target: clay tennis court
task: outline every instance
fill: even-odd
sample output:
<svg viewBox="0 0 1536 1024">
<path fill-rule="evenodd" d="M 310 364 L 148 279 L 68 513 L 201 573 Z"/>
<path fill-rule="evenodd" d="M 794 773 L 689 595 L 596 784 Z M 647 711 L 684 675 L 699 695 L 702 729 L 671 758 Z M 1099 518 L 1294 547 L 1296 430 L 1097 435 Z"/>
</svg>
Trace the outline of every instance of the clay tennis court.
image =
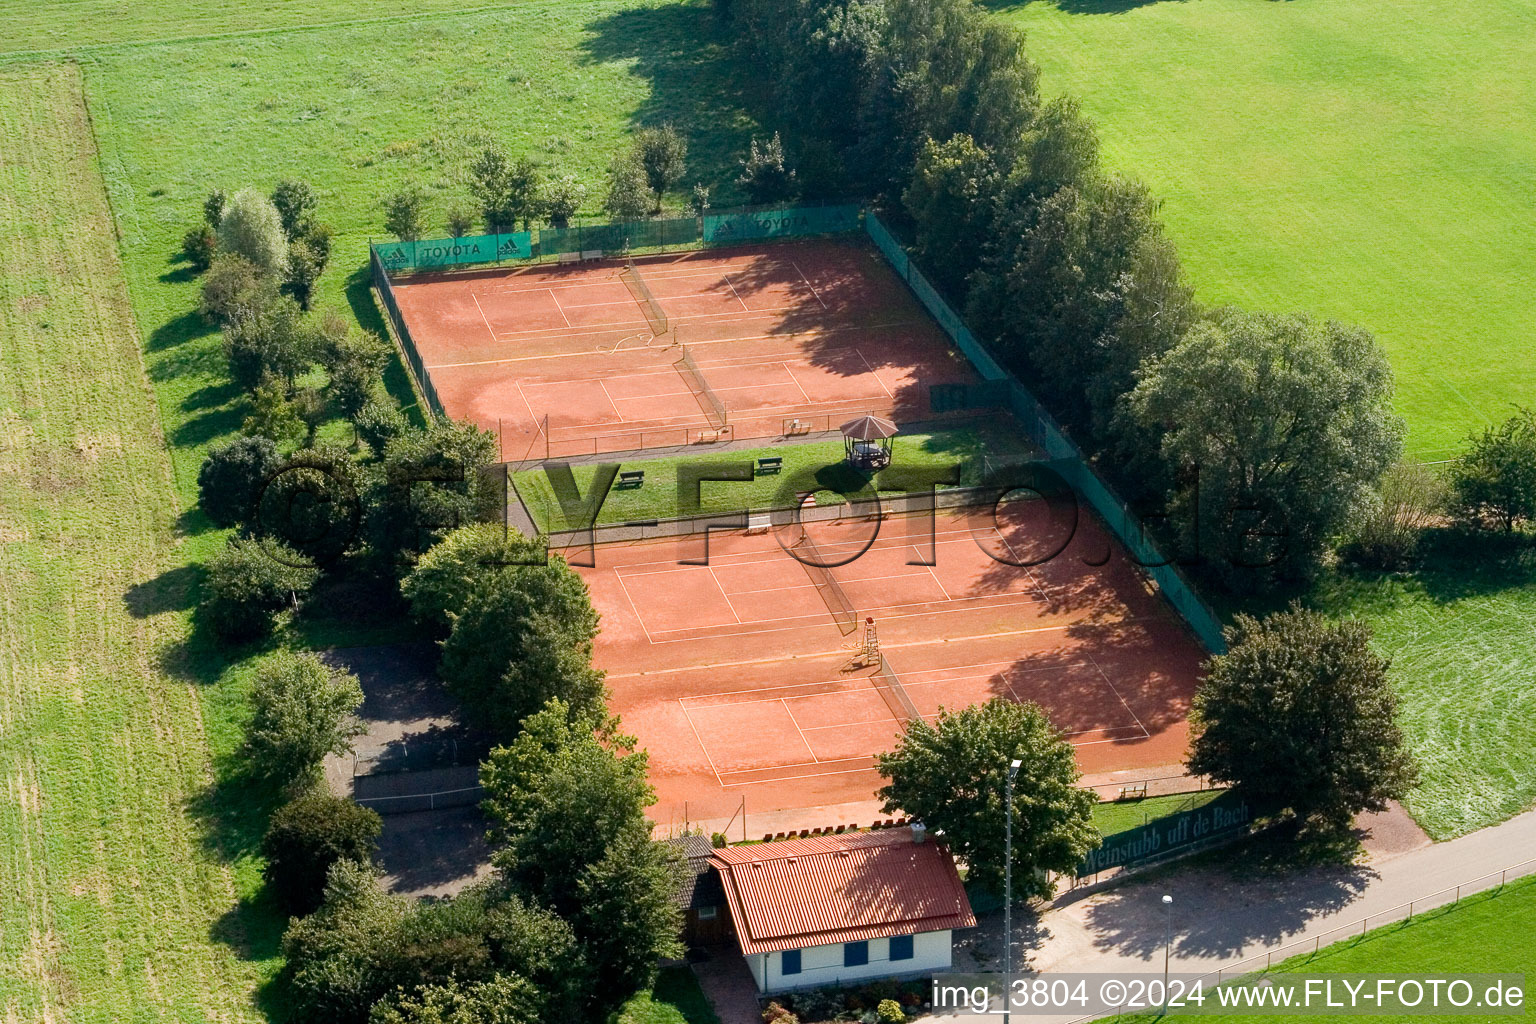
<svg viewBox="0 0 1536 1024">
<path fill-rule="evenodd" d="M 876 412 L 905 425 L 941 418 L 929 404 L 930 385 L 974 381 L 973 373 L 874 250 L 855 241 L 819 241 L 676 253 L 638 258 L 632 271 L 619 259 L 400 278 L 394 294 L 447 415 L 499 433 L 506 461 L 668 447 L 736 438 L 788 436 L 830 429 L 854 415 Z M 633 280 L 636 273 L 649 290 L 655 310 Z"/>
<path fill-rule="evenodd" d="M 806 808 L 805 827 L 833 824 L 820 809 L 870 799 L 881 782 L 871 756 L 892 746 L 903 728 L 901 706 L 870 667 L 848 670 L 861 630 L 846 636 L 805 566 L 782 547 L 783 534 L 716 533 L 709 537 L 708 565 L 680 564 L 704 556 L 702 536 L 597 547 L 595 568 L 582 569 L 602 618 L 597 657 L 613 692 L 612 708 L 650 754 L 651 778 L 660 800 L 652 815 L 662 822 L 725 820 L 745 801 L 756 811 Z M 1187 736 L 1185 720 L 1202 651 L 1171 610 L 1152 592 L 1086 511 L 1067 549 L 1039 566 L 1007 564 L 1039 558 L 1042 541 L 1028 502 L 996 514 L 975 509 L 883 521 L 870 547 L 859 555 L 875 527 L 870 521 L 810 526 L 822 563 L 854 559 L 830 570 L 860 619 L 873 616 L 885 662 L 899 679 L 914 711 L 925 718 L 996 696 L 1038 702 L 1073 744 L 1085 773 L 1171 764 L 1183 758 Z"/>
</svg>

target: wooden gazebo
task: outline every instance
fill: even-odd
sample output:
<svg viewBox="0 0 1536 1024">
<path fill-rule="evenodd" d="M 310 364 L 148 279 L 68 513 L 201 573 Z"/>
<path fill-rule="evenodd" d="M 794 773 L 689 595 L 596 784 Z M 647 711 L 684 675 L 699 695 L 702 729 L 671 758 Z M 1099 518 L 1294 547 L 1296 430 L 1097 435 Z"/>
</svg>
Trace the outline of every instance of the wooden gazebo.
<svg viewBox="0 0 1536 1024">
<path fill-rule="evenodd" d="M 868 414 L 845 423 L 839 428 L 845 440 L 845 456 L 850 465 L 861 470 L 877 470 L 889 465 L 891 461 L 892 440 L 899 431 L 896 425 L 888 419 Z"/>
</svg>

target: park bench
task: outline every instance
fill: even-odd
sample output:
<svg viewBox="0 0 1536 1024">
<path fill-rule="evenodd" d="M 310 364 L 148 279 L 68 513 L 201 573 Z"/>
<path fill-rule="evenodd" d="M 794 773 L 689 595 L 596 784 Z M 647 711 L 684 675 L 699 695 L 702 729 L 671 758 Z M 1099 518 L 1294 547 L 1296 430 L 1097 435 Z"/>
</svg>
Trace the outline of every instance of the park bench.
<svg viewBox="0 0 1536 1024">
<path fill-rule="evenodd" d="M 1147 794 L 1147 784 L 1143 781 L 1142 783 L 1119 787 L 1118 800 L 1128 800 L 1145 798 Z"/>
<path fill-rule="evenodd" d="M 581 260 L 586 261 L 601 260 L 604 256 L 604 251 L 600 249 L 593 249 L 591 250 L 585 250 L 580 253 Z"/>
<path fill-rule="evenodd" d="M 557 258 L 559 264 L 573 264 L 578 263 L 581 259 L 581 254 L 574 252 L 561 252 Z"/>
<path fill-rule="evenodd" d="M 619 474 L 618 487 L 621 489 L 629 489 L 642 487 L 645 474 L 642 469 L 641 471 L 624 471 Z"/>
<path fill-rule="evenodd" d="M 782 457 L 764 457 L 757 459 L 757 472 L 764 475 L 777 474 L 781 471 L 782 465 Z"/>
</svg>

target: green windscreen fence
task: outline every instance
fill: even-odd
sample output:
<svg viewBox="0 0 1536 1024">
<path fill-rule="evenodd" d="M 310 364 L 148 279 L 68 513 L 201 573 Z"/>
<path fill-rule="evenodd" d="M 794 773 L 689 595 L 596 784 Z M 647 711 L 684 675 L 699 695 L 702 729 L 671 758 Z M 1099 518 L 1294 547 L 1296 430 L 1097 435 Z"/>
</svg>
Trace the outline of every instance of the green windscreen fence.
<svg viewBox="0 0 1536 1024">
<path fill-rule="evenodd" d="M 713 245 L 767 239 L 827 235 L 857 232 L 859 228 L 861 209 L 856 203 L 830 206 L 812 207 L 801 206 L 709 213 L 703 217 L 703 242 Z"/>
<path fill-rule="evenodd" d="M 1226 651 L 1219 618 L 1202 600 L 1174 564 L 1163 556 L 1156 541 L 1148 534 L 1144 521 L 1133 513 L 1096 472 L 1046 408 L 1011 374 L 1007 372 L 966 327 L 961 319 L 915 267 L 906 252 L 873 211 L 864 212 L 864 229 L 886 260 L 908 284 L 913 293 L 945 331 L 983 380 L 983 387 L 1001 385 L 1006 388 L 1006 404 L 1050 463 L 1094 510 L 1135 559 L 1157 583 L 1166 598 L 1184 618 L 1208 650 L 1218 653 Z M 971 400 L 969 391 L 964 395 L 940 395 L 940 401 Z"/>
<path fill-rule="evenodd" d="M 729 210 L 698 217 L 666 217 L 541 228 L 528 231 L 378 244 L 372 246 L 382 264 L 391 273 L 565 258 L 595 254 L 606 256 L 705 244 L 720 245 L 758 240 L 821 236 L 859 231 L 862 209 L 856 203 L 820 206 L 791 206 Z"/>
</svg>

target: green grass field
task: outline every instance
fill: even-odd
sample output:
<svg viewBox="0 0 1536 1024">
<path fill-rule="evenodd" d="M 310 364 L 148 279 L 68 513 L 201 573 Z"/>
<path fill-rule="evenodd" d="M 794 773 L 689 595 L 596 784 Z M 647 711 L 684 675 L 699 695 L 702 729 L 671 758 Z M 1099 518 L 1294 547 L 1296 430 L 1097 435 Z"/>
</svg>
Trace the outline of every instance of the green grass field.
<svg viewBox="0 0 1536 1024">
<path fill-rule="evenodd" d="M 646 475 L 641 487 L 621 489 L 616 482 L 598 514 L 597 525 L 680 517 L 677 478 L 681 465 L 744 466 L 765 455 L 783 458 L 781 473 L 757 476 L 752 482 L 704 483 L 701 487 L 701 512 L 712 513 L 791 507 L 795 502 L 796 481 L 809 472 L 824 490 L 816 492 L 819 501 L 836 502 L 838 493 L 856 493 L 868 484 L 869 477 L 850 468 L 845 461 L 842 439 L 690 455 L 621 463 L 621 470 L 643 470 Z M 965 428 L 941 432 L 898 436 L 893 445 L 893 467 L 941 469 L 959 465 L 963 482 L 968 482 L 970 461 L 984 453 L 994 460 L 1013 454 L 1026 458 L 1028 449 L 998 431 Z M 556 500 L 548 475 L 542 468 L 514 474 L 514 485 L 540 531 L 573 529 Z M 594 464 L 572 467 L 576 483 L 583 497 L 588 494 L 595 472 Z"/>
<path fill-rule="evenodd" d="M 1536 549 L 1518 538 L 1503 544 L 1492 538 L 1493 549 L 1472 558 L 1451 539 L 1429 544 L 1424 566 L 1413 575 L 1350 573 L 1331 576 L 1317 596 L 1320 606 L 1334 613 L 1362 618 L 1374 624 L 1378 648 L 1393 659 L 1393 674 L 1402 697 L 1403 724 L 1424 772 L 1421 785 L 1405 802 L 1417 821 L 1436 839 L 1450 838 L 1505 819 L 1536 803 L 1536 768 L 1530 756 L 1536 744 L 1536 658 L 1531 641 L 1536 614 Z"/>
<path fill-rule="evenodd" d="M 209 734 L 228 729 L 216 712 L 221 703 L 160 661 L 186 633 L 187 549 L 174 530 L 183 501 L 175 488 L 113 237 L 77 68 L 54 66 L 0 71 L 0 132 L 8 152 L 0 167 L 0 693 L 0 1017 L 20 1021 L 230 1021 L 256 1018 L 250 996 L 267 965 L 248 960 L 236 900 L 248 881 L 211 848 L 211 834 L 193 814 L 211 783 Z"/>
<path fill-rule="evenodd" d="M 1471 5 L 1412 0 L 1389 4 L 1267 3 L 1250 0 L 985 0 L 1000 17 L 1027 32 L 1030 52 L 1042 64 L 1044 92 L 1076 94 L 1100 128 L 1107 166 L 1144 178 L 1165 202 L 1163 214 L 1201 299 L 1263 309 L 1301 309 L 1362 324 L 1376 332 L 1391 355 L 1411 454 L 1425 460 L 1450 457 L 1471 430 L 1508 414 L 1513 403 L 1529 403 L 1536 354 L 1528 340 L 1536 309 L 1529 269 L 1536 264 L 1536 234 L 1529 230 L 1536 164 L 1536 7 L 1525 0 L 1491 0 Z"/>
<path fill-rule="evenodd" d="M 1457 905 L 1373 930 L 1361 937 L 1336 943 L 1315 954 L 1303 954 L 1274 966 L 1276 972 L 1313 975 L 1356 974 L 1433 977 L 1456 973 L 1523 973 L 1528 981 L 1536 975 L 1536 944 L 1529 939 L 1536 926 L 1536 880 L 1526 879 L 1487 893 L 1467 897 Z M 1390 1024 L 1402 1024 L 1429 1019 L 1424 1015 L 1372 1014 L 1371 1019 Z M 1204 1013 L 1198 1018 L 1237 1021 L 1275 1020 L 1274 1016 Z M 1285 1020 L 1302 1022 L 1338 1020 L 1340 1015 L 1287 1014 Z M 1510 1018 L 1485 1013 L 1459 1017 L 1438 1014 L 1434 1019 L 1498 1021 Z M 1128 1022 L 1157 1020 L 1149 1017 L 1119 1018 Z"/>
<path fill-rule="evenodd" d="M 1093 823 L 1104 837 L 1141 827 L 1156 818 L 1186 810 L 1192 810 L 1209 803 L 1223 795 L 1224 790 L 1207 790 L 1202 792 L 1153 797 L 1137 800 L 1101 802 L 1093 809 Z"/>
<path fill-rule="evenodd" d="M 616 1019 L 617 1024 L 720 1024 L 719 1019 L 705 996 L 691 970 L 686 967 L 663 968 L 652 991 L 635 996 L 624 1005 Z"/>
</svg>

